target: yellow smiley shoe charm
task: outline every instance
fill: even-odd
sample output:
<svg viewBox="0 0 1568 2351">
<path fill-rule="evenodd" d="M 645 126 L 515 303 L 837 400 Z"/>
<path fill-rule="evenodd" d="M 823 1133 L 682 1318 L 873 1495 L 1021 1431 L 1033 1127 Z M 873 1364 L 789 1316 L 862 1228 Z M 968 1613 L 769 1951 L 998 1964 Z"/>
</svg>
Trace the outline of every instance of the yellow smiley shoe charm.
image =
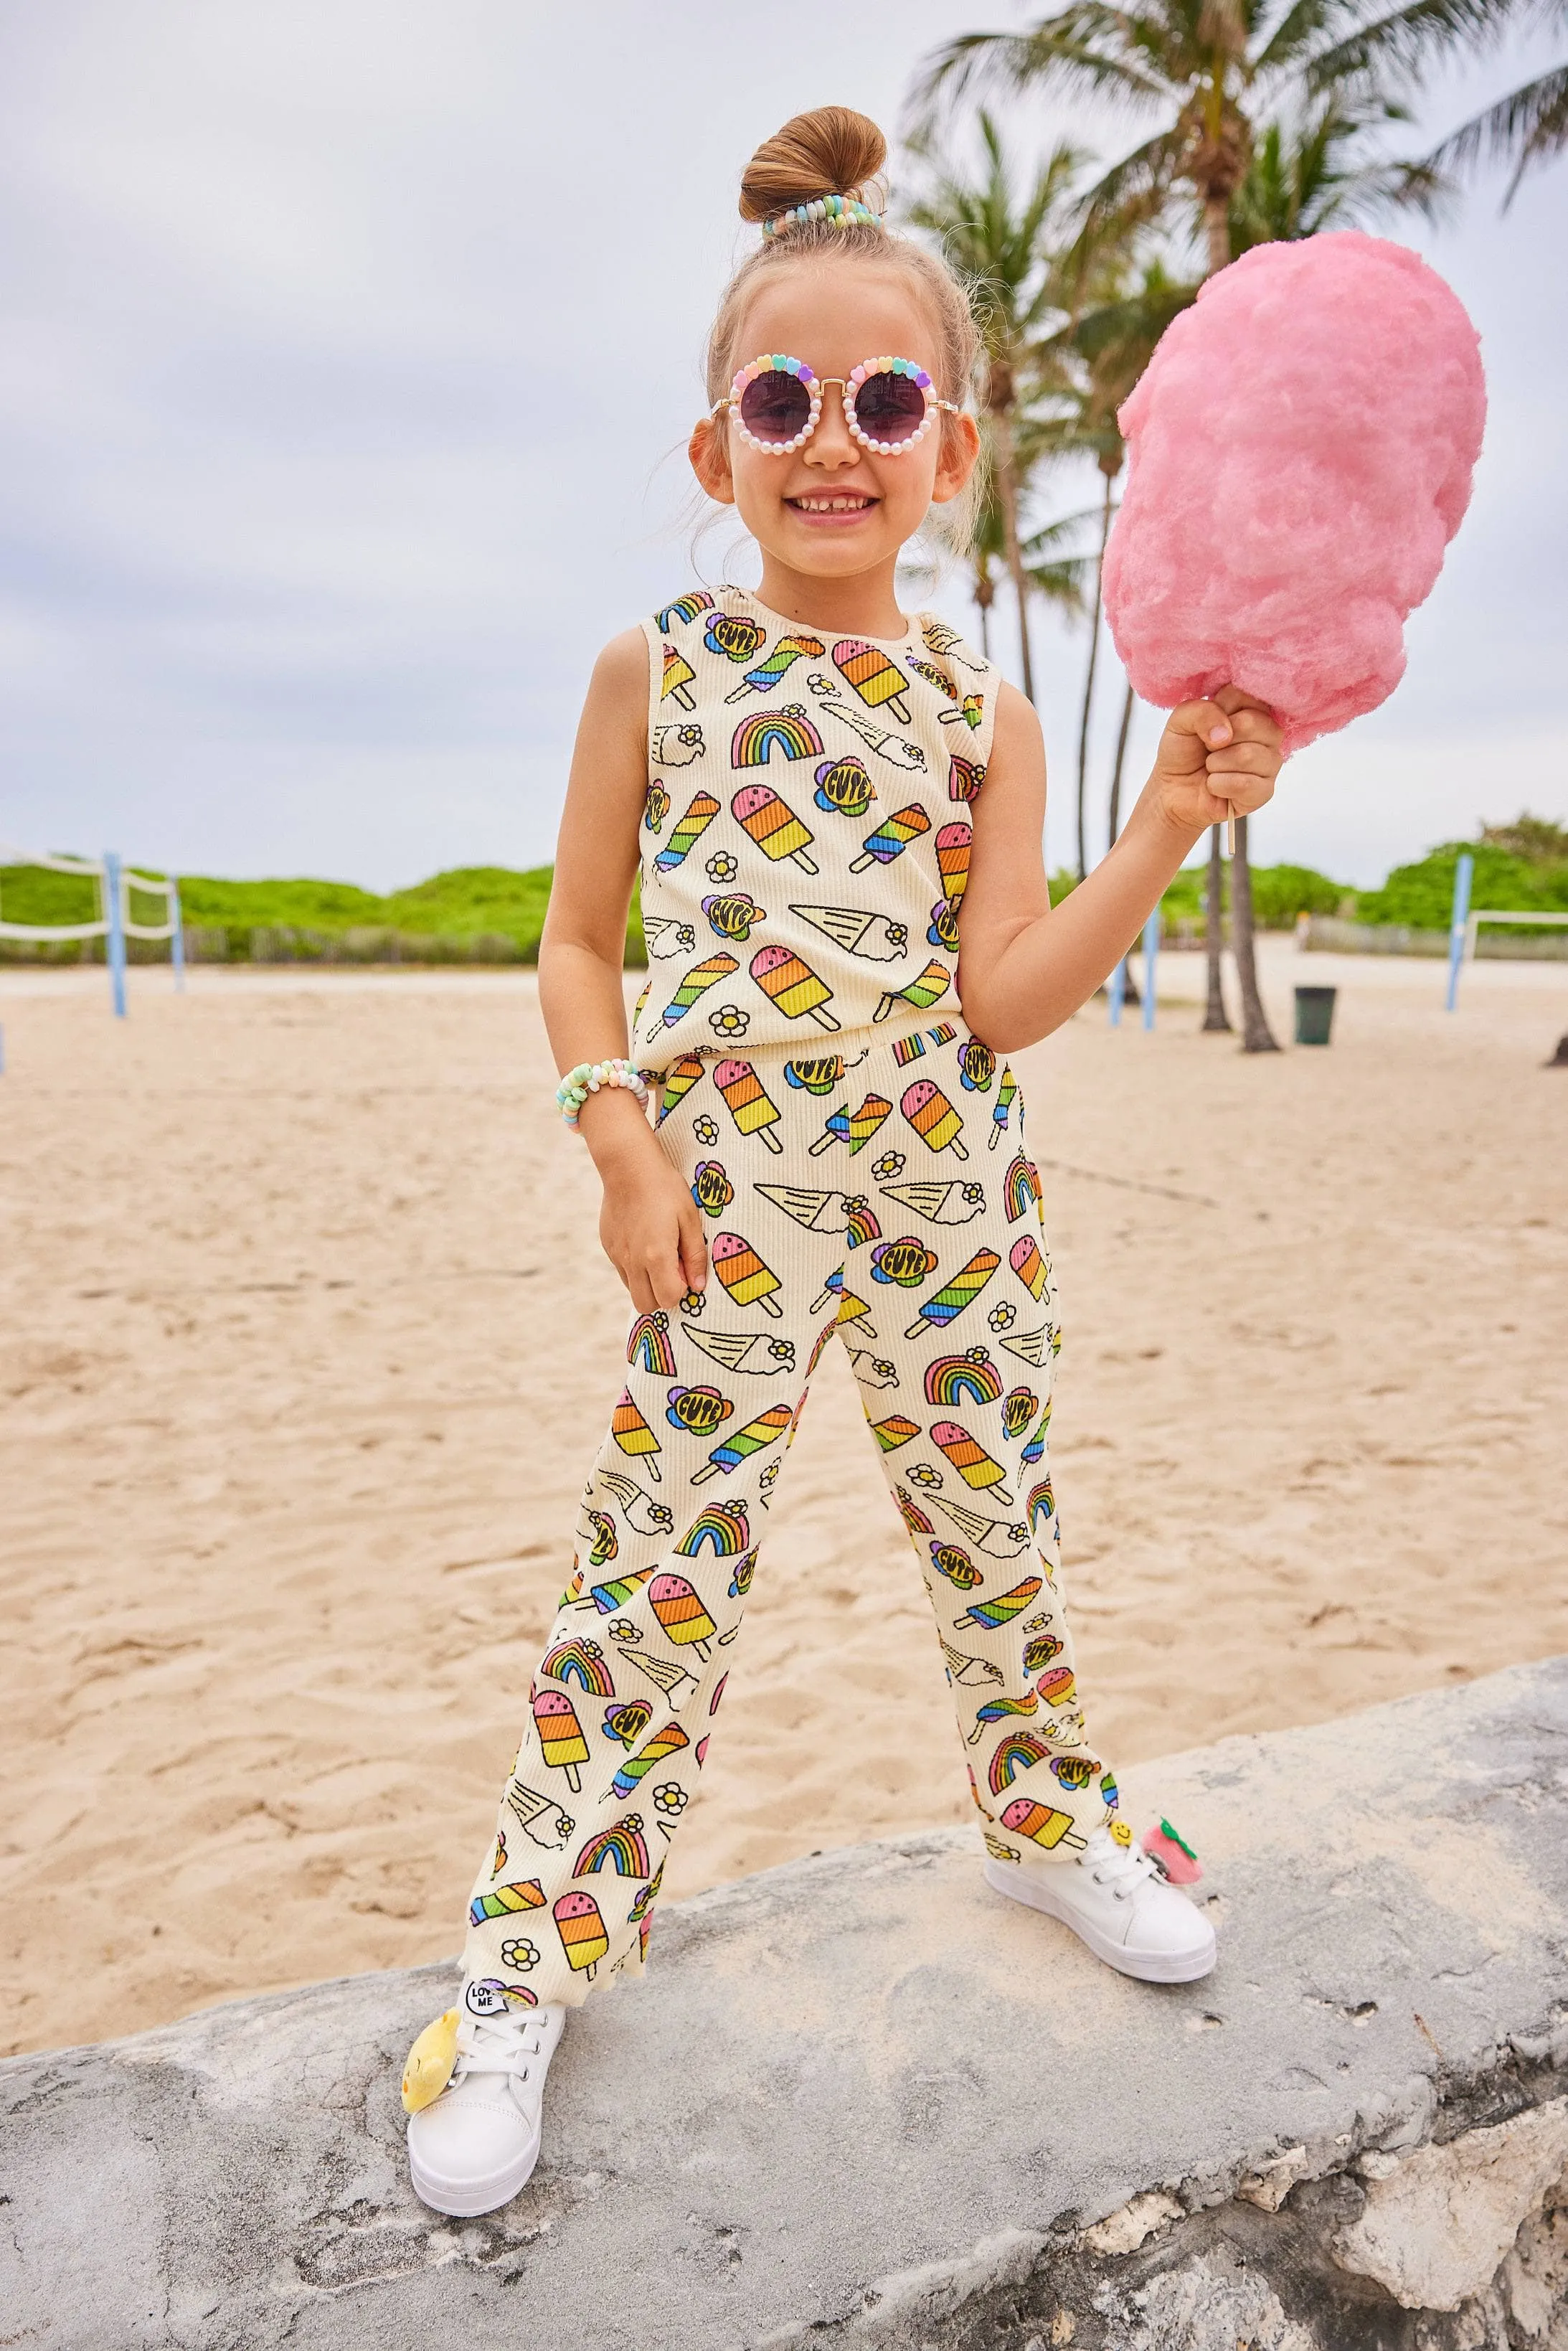
<svg viewBox="0 0 1568 2351">
<path fill-rule="evenodd" d="M 447 2086 L 455 2065 L 459 2011 L 455 2007 L 435 2019 L 420 2032 L 410 2049 L 402 2078 L 402 2101 L 405 2111 L 413 2116 L 430 2105 Z"/>
</svg>

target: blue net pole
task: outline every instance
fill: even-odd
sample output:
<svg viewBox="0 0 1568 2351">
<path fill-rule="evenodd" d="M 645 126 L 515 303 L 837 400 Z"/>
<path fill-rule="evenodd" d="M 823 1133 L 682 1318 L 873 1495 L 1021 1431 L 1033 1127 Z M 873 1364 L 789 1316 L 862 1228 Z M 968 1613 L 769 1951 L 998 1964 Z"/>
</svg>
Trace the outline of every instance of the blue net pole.
<svg viewBox="0 0 1568 2351">
<path fill-rule="evenodd" d="M 1460 852 L 1457 862 L 1451 914 L 1446 1009 L 1452 1013 L 1456 1008 L 1459 974 L 1464 954 L 1473 875 L 1474 859 L 1469 852 Z"/>
<path fill-rule="evenodd" d="M 1113 1028 L 1120 1026 L 1125 990 L 1126 965 L 1124 957 L 1115 966 L 1108 984 L 1110 1026 Z"/>
<path fill-rule="evenodd" d="M 121 861 L 116 853 L 105 852 L 101 884 L 107 929 L 106 947 L 110 977 L 113 1009 L 116 1017 L 123 1019 L 127 1014 L 126 987 L 126 955 L 121 883 Z"/>
<path fill-rule="evenodd" d="M 1160 910 L 1157 905 L 1145 923 L 1143 936 L 1145 965 L 1143 1008 L 1143 1026 L 1145 1031 L 1152 1030 L 1155 1024 L 1155 1001 L 1156 965 L 1161 926 Z"/>
<path fill-rule="evenodd" d="M 170 875 L 168 904 L 172 926 L 171 956 L 175 992 L 183 992 L 185 973 L 185 948 L 182 908 L 177 881 Z"/>
</svg>

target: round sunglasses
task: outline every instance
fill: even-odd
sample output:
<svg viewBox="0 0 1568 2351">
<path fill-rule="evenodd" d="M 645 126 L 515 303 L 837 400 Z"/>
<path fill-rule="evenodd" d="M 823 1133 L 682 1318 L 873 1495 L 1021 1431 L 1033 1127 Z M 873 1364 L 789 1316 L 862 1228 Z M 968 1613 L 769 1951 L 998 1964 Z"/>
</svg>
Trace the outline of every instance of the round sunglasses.
<svg viewBox="0 0 1568 2351">
<path fill-rule="evenodd" d="M 929 374 L 914 360 L 886 355 L 865 360 L 845 379 L 819 377 L 806 362 L 788 355 L 771 354 L 759 357 L 737 372 L 728 396 L 714 404 L 713 415 L 730 410 L 739 435 L 764 453 L 784 455 L 803 446 L 817 427 L 827 387 L 836 385 L 841 393 L 847 429 L 860 444 L 883 456 L 903 454 L 925 436 L 939 412 L 958 414 L 959 405 L 937 397 Z"/>
</svg>

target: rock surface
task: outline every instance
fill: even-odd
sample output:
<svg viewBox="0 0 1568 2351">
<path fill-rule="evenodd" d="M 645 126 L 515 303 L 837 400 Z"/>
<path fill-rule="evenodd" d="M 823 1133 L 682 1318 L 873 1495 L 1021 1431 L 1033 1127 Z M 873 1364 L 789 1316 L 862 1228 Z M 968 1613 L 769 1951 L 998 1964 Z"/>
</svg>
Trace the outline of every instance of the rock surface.
<svg viewBox="0 0 1568 2351">
<path fill-rule="evenodd" d="M 400 2351 L 562 2343 L 576 2351 L 778 2351 L 820 2346 L 1084 2351 L 1386 2351 L 1568 2343 L 1568 1674 L 1564 1658 L 1311 1729 L 1231 1741 L 1128 1775 L 1131 1817 L 1166 1811 L 1203 1855 L 1222 1959 L 1208 1981 L 1184 1989 L 1135 1986 L 1101 1967 L 1061 1928 L 988 1891 L 968 1832 L 915 1834 L 775 1870 L 660 1913 L 651 1976 L 575 2015 L 550 2076 L 541 2168 L 513 2205 L 484 2221 L 444 2222 L 413 2199 L 402 2159 L 398 2073 L 409 2040 L 454 1995 L 454 1968 L 354 1979 L 234 2004 L 118 2043 L 23 2057 L 0 2065 L 0 2342 L 58 2351 Z"/>
</svg>

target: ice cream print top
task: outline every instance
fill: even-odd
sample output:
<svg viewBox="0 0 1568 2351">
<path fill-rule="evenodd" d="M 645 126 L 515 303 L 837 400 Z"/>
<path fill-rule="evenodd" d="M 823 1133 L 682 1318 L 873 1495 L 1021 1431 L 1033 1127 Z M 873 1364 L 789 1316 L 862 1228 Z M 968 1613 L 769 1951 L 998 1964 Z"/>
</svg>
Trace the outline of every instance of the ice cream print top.
<svg viewBox="0 0 1568 2351">
<path fill-rule="evenodd" d="M 969 872 L 970 805 L 984 783 L 999 674 L 944 622 L 922 613 L 901 642 L 838 638 L 788 621 L 740 590 L 691 590 L 643 623 L 651 650 L 649 778 L 641 840 L 643 914 L 650 978 L 636 1017 L 633 1054 L 661 1072 L 682 1056 L 788 1043 L 808 1059 L 841 1031 L 874 1030 L 890 1041 L 927 1025 L 935 1008 L 956 1008 L 957 916 Z"/>
</svg>

